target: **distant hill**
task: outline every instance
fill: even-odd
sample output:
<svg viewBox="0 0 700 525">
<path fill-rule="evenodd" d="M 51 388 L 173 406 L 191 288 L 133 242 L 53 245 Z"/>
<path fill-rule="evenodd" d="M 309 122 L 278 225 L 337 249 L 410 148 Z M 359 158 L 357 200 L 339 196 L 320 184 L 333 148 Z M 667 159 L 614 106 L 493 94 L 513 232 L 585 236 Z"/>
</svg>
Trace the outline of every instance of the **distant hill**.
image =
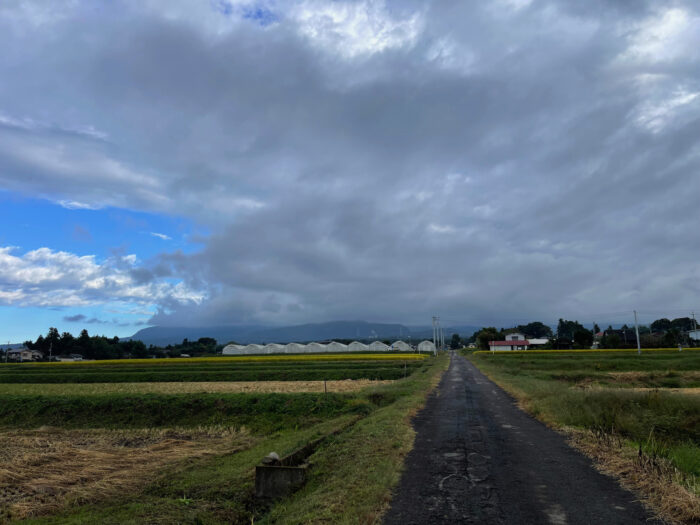
<svg viewBox="0 0 700 525">
<path fill-rule="evenodd" d="M 130 337 L 124 339 L 142 340 L 147 345 L 153 344 L 159 346 L 181 343 L 183 339 L 196 340 L 202 337 L 213 337 L 221 344 L 233 341 L 243 344 L 254 343 L 276 343 L 319 341 L 333 339 L 408 339 L 409 335 L 413 341 L 432 338 L 432 327 L 410 327 L 400 324 L 374 323 L 362 321 L 336 321 L 327 323 L 307 324 L 282 327 L 242 326 L 180 327 L 155 326 L 140 330 Z M 469 336 L 477 328 L 471 327 L 445 328 L 446 340 L 453 333 L 458 333 L 462 336 Z"/>
</svg>

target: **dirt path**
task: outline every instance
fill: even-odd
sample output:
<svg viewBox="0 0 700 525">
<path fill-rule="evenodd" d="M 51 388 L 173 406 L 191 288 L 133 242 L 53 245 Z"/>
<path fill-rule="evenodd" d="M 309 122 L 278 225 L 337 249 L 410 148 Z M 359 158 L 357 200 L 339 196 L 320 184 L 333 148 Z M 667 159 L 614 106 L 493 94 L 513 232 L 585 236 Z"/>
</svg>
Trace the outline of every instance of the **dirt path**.
<svg viewBox="0 0 700 525">
<path fill-rule="evenodd" d="M 612 479 L 596 471 L 587 458 L 567 445 L 563 437 L 520 410 L 511 398 L 463 357 L 455 355 L 437 390 L 431 395 L 425 408 L 414 420 L 417 435 L 414 449 L 407 457 L 404 473 L 385 519 L 386 524 L 471 523 L 505 524 L 623 524 L 656 523 L 631 493 L 623 489 Z"/>
</svg>

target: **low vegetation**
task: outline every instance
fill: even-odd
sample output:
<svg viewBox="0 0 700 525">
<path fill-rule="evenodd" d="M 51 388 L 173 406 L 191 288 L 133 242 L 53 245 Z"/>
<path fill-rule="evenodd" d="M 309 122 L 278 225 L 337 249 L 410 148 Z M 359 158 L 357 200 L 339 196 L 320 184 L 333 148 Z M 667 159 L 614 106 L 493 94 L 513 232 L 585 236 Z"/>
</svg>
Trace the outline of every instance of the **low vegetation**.
<svg viewBox="0 0 700 525">
<path fill-rule="evenodd" d="M 624 468 L 613 469 L 631 484 L 644 491 L 649 500 L 671 517 L 685 521 L 700 520 L 700 396 L 669 391 L 664 387 L 697 386 L 700 352 L 649 352 L 639 356 L 635 353 L 606 352 L 531 353 L 525 352 L 473 353 L 468 356 L 480 369 L 519 399 L 526 410 L 554 427 L 574 429 L 581 447 L 595 457 L 591 450 L 601 450 L 615 442 L 619 448 L 615 457 L 628 457 Z M 670 481 L 685 497 L 684 506 L 678 507 L 678 497 L 669 499 L 667 486 Z M 651 469 L 658 477 L 657 483 L 651 485 L 644 465 L 655 465 Z M 600 461 L 612 469 L 614 461 Z M 591 445 L 591 440 L 604 444 L 597 448 Z"/>
<path fill-rule="evenodd" d="M 355 354 L 357 355 L 249 356 L 232 358 L 145 360 L 126 360 L 60 363 L 0 364 L 0 383 L 32 383 L 37 384 L 60 383 L 176 382 L 249 381 L 314 381 L 354 379 L 393 380 L 405 377 L 421 366 L 425 357 L 417 354 L 401 354 L 373 355 Z"/>
<path fill-rule="evenodd" d="M 448 363 L 445 355 L 406 365 L 406 378 L 384 384 L 370 384 L 363 390 L 344 393 L 216 393 L 176 394 L 119 392 L 87 393 L 80 390 L 94 385 L 47 384 L 62 393 L 0 393 L 0 439 L 14 441 L 15 448 L 4 448 L 5 455 L 15 458 L 12 468 L 0 472 L 0 521 L 9 519 L 37 523 L 148 523 L 152 522 L 225 523 L 373 522 L 380 514 L 399 475 L 403 457 L 412 446 L 413 438 L 409 415 L 418 409 Z M 259 501 L 253 496 L 254 466 L 272 449 L 283 456 L 313 439 L 335 432 L 309 458 L 313 466 L 307 486 L 289 498 L 272 504 Z M 27 384 L 7 384 L 2 388 L 37 388 Z M 23 450 L 24 459 L 19 459 L 16 446 Z M 111 384 L 114 389 L 126 384 Z"/>
</svg>

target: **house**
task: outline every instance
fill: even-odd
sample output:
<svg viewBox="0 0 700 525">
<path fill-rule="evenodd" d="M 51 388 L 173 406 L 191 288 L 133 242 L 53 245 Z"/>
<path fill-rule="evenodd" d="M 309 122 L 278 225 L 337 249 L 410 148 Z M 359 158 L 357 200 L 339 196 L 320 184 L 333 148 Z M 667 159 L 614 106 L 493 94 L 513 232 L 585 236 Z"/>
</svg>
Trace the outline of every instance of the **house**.
<svg viewBox="0 0 700 525">
<path fill-rule="evenodd" d="M 40 360 L 44 357 L 42 353 L 38 351 L 25 348 L 18 349 L 11 349 L 7 351 L 7 356 L 8 360 L 18 361 L 22 362 L 31 361 L 35 361 Z"/>
<path fill-rule="evenodd" d="M 519 333 L 515 333 L 512 333 L 505 336 L 506 341 L 489 341 L 489 349 L 492 351 L 502 351 L 523 350 L 527 350 L 531 343 L 526 339 L 524 334 Z"/>
<path fill-rule="evenodd" d="M 536 347 L 540 347 L 549 343 L 550 340 L 547 338 L 526 338 L 529 342 L 531 349 L 535 349 Z"/>
</svg>

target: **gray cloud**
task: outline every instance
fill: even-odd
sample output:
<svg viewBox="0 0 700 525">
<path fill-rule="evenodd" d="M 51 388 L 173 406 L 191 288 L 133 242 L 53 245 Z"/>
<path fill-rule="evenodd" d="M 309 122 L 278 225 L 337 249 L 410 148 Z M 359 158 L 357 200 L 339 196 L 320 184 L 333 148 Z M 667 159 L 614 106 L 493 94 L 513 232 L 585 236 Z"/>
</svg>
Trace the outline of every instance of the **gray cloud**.
<svg viewBox="0 0 700 525">
<path fill-rule="evenodd" d="M 181 278 L 190 289 L 207 289 L 207 300 L 195 305 L 160 296 L 155 323 L 290 322 L 350 318 L 420 322 L 436 311 L 464 320 L 573 317 L 592 319 L 602 313 L 692 307 L 700 291 L 697 232 L 700 188 L 700 16 L 693 2 L 430 2 L 303 2 L 271 7 L 275 16 L 263 25 L 241 15 L 247 11 L 173 2 L 166 13 L 145 2 L 117 2 L 98 11 L 85 4 L 61 11 L 4 8 L 0 16 L 0 71 L 14 71 L 0 90 L 0 187 L 86 207 L 114 206 L 187 216 L 212 231 L 199 254 L 163 253 L 159 266 L 130 269 L 133 282 L 145 283 L 164 276 Z M 361 23 L 365 14 L 376 23 Z"/>
</svg>

